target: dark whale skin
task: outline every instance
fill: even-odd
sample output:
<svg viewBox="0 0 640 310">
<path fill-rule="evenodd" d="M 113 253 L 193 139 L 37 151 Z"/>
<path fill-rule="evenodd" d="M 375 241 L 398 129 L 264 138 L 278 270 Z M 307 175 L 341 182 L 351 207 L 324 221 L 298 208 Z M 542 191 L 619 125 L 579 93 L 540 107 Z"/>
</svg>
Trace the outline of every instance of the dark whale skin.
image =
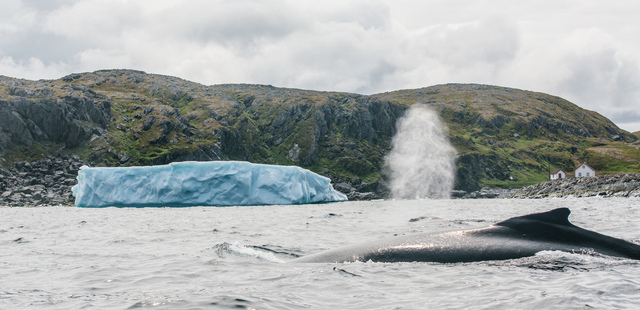
<svg viewBox="0 0 640 310">
<path fill-rule="evenodd" d="M 480 229 L 433 234 L 427 233 L 402 236 L 334 249 L 295 259 L 290 261 L 294 263 L 336 263 L 360 261 L 387 262 L 428 262 L 449 263 L 512 259 L 532 256 L 541 251 L 554 250 L 574 253 L 593 252 L 613 256 L 640 260 L 640 245 L 584 229 L 571 224 L 568 219 L 570 212 L 569 208 L 560 208 L 549 211 L 511 218 L 488 227 Z"/>
</svg>

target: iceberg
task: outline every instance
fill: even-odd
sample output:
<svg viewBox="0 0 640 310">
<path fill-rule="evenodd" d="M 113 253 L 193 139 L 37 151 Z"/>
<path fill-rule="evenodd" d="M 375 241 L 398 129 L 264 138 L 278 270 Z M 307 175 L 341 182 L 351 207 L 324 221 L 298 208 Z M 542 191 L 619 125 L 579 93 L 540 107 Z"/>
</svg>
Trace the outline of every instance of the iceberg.
<svg viewBox="0 0 640 310">
<path fill-rule="evenodd" d="M 77 176 L 78 184 L 72 188 L 76 207 L 165 207 L 274 205 L 279 204 L 302 204 L 345 201 L 347 196 L 336 191 L 330 183 L 330 179 L 296 166 L 284 166 L 257 164 L 239 161 L 215 161 L 211 162 L 177 162 L 166 165 L 126 167 L 81 167 Z"/>
</svg>

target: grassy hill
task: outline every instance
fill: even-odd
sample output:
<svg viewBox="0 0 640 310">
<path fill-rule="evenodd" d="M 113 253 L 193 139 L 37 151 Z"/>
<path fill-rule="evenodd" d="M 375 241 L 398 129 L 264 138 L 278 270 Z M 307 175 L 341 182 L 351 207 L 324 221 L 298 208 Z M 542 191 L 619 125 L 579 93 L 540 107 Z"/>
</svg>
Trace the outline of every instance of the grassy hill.
<svg viewBox="0 0 640 310">
<path fill-rule="evenodd" d="M 401 90 L 378 95 L 373 97 L 399 102 L 406 105 L 420 103 L 428 105 L 438 111 L 449 127 L 451 141 L 459 152 L 458 165 L 460 179 L 461 174 L 469 174 L 470 179 L 478 179 L 480 186 L 517 187 L 547 180 L 547 170 L 563 169 L 570 172 L 583 162 L 587 162 L 600 173 L 640 172 L 638 146 L 637 137 L 620 129 L 609 120 L 596 112 L 585 110 L 564 99 L 546 94 L 494 86 L 467 84 L 446 84 L 414 90 Z"/>
<path fill-rule="evenodd" d="M 472 191 L 481 187 L 518 187 L 546 180 L 548 168 L 570 171 L 584 161 L 601 173 L 640 172 L 638 136 L 620 129 L 609 120 L 595 112 L 585 110 L 563 99 L 545 94 L 494 86 L 467 84 L 447 84 L 412 90 L 403 90 L 368 96 L 350 93 L 313 91 L 241 84 L 207 86 L 178 78 L 128 70 L 105 70 L 91 73 L 73 74 L 57 80 L 30 81 L 0 76 L 0 118 L 5 118 L 4 125 L 0 125 L 0 155 L 4 166 L 20 160 L 35 160 L 57 152 L 76 154 L 93 165 L 117 166 L 159 164 L 180 160 L 245 160 L 262 163 L 303 166 L 324 175 L 332 176 L 336 182 L 345 182 L 362 192 L 384 192 L 384 157 L 390 149 L 390 141 L 395 133 L 395 123 L 412 104 L 426 104 L 436 110 L 448 126 L 450 139 L 457 151 L 457 188 Z M 47 121 L 43 115 L 54 115 L 54 121 Z"/>
</svg>

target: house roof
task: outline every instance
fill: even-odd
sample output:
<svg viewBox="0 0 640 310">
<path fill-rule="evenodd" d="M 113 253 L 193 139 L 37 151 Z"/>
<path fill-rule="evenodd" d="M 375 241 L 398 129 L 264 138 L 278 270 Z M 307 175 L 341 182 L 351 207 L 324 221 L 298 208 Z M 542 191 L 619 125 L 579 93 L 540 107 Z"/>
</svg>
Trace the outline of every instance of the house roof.
<svg viewBox="0 0 640 310">
<path fill-rule="evenodd" d="M 550 173 L 552 174 L 556 174 L 561 171 L 566 174 L 566 172 L 562 169 L 558 169 Z"/>
<path fill-rule="evenodd" d="M 589 168 L 590 170 L 595 171 L 595 169 L 594 169 L 585 163 L 581 164 L 577 169 L 576 167 L 576 170 L 583 166 L 585 166 Z"/>
</svg>

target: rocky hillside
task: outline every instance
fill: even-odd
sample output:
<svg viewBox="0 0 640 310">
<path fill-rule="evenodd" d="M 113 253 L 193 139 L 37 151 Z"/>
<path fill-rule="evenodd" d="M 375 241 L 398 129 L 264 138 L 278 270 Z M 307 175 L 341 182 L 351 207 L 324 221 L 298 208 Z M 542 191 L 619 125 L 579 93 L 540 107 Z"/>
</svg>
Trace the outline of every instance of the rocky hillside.
<svg viewBox="0 0 640 310">
<path fill-rule="evenodd" d="M 485 187 L 518 187 L 544 181 L 549 167 L 570 170 L 585 160 L 601 173 L 640 172 L 638 137 L 620 129 L 600 114 L 582 109 L 563 99 L 544 94 L 500 87 L 469 84 L 452 84 L 366 96 L 352 93 L 324 92 L 245 84 L 207 86 L 177 78 L 128 70 L 106 70 L 91 73 L 73 74 L 57 80 L 32 81 L 0 76 L 0 161 L 6 168 L 19 161 L 38 161 L 55 153 L 78 158 L 95 166 L 121 166 L 159 164 L 187 160 L 246 160 L 251 162 L 301 166 L 330 177 L 352 198 L 376 198 L 385 196 L 384 157 L 390 149 L 390 140 L 396 132 L 396 122 L 412 104 L 422 103 L 434 108 L 447 124 L 451 141 L 458 151 L 457 190 L 472 191 Z"/>
<path fill-rule="evenodd" d="M 618 128 L 615 124 L 596 112 L 585 110 L 561 98 L 545 94 L 495 86 L 464 84 L 448 84 L 413 90 L 403 90 L 372 96 L 381 100 L 392 100 L 406 105 L 418 103 L 427 104 L 438 111 L 449 127 L 451 140 L 458 151 L 458 189 L 477 190 L 478 186 L 497 187 L 518 187 L 544 181 L 548 178 L 547 171 L 561 168 L 571 173 L 581 162 L 587 162 L 601 173 L 640 172 L 640 147 L 635 136 Z"/>
</svg>

